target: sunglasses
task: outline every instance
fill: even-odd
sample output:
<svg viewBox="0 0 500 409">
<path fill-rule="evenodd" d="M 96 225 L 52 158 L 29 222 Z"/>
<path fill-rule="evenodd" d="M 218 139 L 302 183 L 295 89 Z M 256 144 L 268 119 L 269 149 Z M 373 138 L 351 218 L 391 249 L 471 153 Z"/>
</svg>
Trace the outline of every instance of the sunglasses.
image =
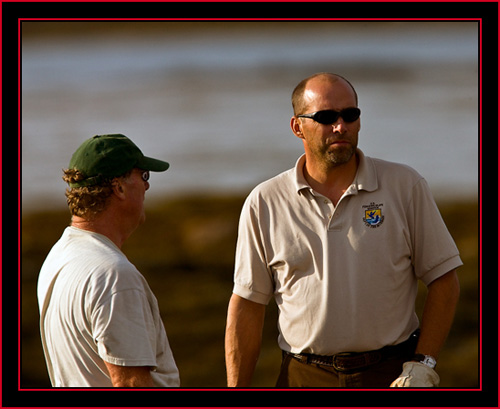
<svg viewBox="0 0 500 409">
<path fill-rule="evenodd" d="M 361 112 L 359 108 L 347 108 L 339 112 L 332 110 L 326 110 L 314 112 L 314 113 L 298 115 L 297 117 L 302 118 L 310 118 L 319 123 L 327 125 L 332 124 L 337 121 L 340 117 L 346 122 L 350 123 L 356 121 L 360 116 Z"/>
</svg>

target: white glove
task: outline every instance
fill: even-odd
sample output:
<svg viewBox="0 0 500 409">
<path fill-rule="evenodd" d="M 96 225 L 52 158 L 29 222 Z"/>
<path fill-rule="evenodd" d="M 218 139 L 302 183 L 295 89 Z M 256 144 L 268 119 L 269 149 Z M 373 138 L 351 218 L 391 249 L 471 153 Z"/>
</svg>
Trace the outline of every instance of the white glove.
<svg viewBox="0 0 500 409">
<path fill-rule="evenodd" d="M 399 377 L 389 386 L 391 387 L 435 387 L 439 386 L 440 379 L 438 374 L 430 367 L 422 363 L 413 361 L 411 362 L 407 362 L 403 364 L 403 371 Z"/>
</svg>

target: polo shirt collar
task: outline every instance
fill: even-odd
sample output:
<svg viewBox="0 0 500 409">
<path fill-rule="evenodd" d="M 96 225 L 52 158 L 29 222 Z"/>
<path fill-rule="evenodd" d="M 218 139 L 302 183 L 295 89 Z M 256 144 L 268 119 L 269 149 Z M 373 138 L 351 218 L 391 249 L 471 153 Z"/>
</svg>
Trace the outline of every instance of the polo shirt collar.
<svg viewBox="0 0 500 409">
<path fill-rule="evenodd" d="M 361 150 L 357 149 L 357 153 L 359 160 L 359 164 L 355 180 L 351 186 L 358 190 L 375 191 L 378 187 L 377 175 L 375 166 L 370 158 L 365 156 Z M 305 178 L 303 170 L 306 162 L 306 156 L 304 153 L 297 161 L 295 167 L 295 180 L 297 193 L 304 189 L 312 190 Z"/>
</svg>

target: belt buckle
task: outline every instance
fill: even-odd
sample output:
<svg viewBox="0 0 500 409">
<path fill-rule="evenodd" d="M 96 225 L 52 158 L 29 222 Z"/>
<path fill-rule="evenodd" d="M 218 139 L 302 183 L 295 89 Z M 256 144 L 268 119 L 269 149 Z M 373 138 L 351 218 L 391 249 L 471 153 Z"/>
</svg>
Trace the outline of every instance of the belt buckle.
<svg viewBox="0 0 500 409">
<path fill-rule="evenodd" d="M 333 355 L 332 365 L 334 368 L 336 370 L 340 372 L 347 370 L 351 368 L 346 368 L 346 366 L 340 362 L 342 359 L 343 358 L 350 358 L 348 357 L 352 354 L 346 353 L 343 354 L 337 354 Z"/>
<path fill-rule="evenodd" d="M 337 371 L 342 372 L 362 369 L 379 362 L 382 360 L 382 354 L 378 351 L 370 351 L 372 352 L 358 353 L 348 353 L 338 354 L 333 356 L 333 366 Z M 346 359 L 342 364 L 342 358 Z"/>
</svg>

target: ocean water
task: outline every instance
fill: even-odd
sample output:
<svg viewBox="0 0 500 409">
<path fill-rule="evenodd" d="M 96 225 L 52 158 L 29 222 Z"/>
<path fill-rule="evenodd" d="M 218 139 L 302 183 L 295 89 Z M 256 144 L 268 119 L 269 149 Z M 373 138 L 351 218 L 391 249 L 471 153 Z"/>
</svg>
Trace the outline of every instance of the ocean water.
<svg viewBox="0 0 500 409">
<path fill-rule="evenodd" d="M 302 142 L 292 134 L 289 125 L 291 114 L 290 94 L 299 81 L 313 73 L 323 71 L 335 72 L 348 78 L 357 90 L 362 116 L 359 146 L 366 155 L 411 165 L 426 178 L 437 199 L 454 200 L 477 195 L 479 154 L 478 73 L 478 24 L 474 22 L 332 22 L 307 23 L 296 22 L 240 23 L 93 23 L 22 23 L 22 141 L 22 210 L 27 211 L 43 208 L 65 207 L 64 186 L 61 176 L 73 152 L 86 139 L 96 134 L 122 133 L 128 136 L 148 155 L 169 161 L 172 167 L 166 172 L 152 174 L 148 198 L 172 197 L 187 193 L 247 193 L 258 183 L 294 166 L 296 160 L 303 152 Z"/>
</svg>

